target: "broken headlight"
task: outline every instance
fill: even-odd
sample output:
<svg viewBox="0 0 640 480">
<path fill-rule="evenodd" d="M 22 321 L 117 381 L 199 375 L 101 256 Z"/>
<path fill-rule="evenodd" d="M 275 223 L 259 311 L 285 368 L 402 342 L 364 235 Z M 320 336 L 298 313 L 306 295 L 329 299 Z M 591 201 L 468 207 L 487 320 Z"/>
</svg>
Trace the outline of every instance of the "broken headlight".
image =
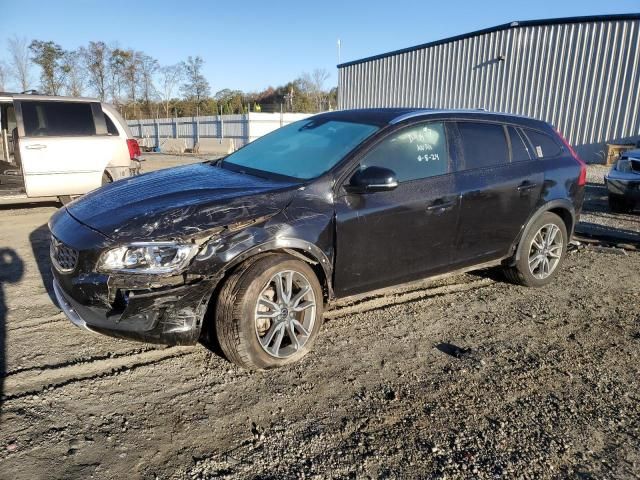
<svg viewBox="0 0 640 480">
<path fill-rule="evenodd" d="M 194 244 L 183 244 L 171 242 L 138 242 L 108 250 L 102 254 L 98 263 L 98 271 L 105 272 L 118 272 L 148 274 L 158 274 L 177 273 L 186 267 L 189 262 L 197 252 L 198 247 Z"/>
</svg>

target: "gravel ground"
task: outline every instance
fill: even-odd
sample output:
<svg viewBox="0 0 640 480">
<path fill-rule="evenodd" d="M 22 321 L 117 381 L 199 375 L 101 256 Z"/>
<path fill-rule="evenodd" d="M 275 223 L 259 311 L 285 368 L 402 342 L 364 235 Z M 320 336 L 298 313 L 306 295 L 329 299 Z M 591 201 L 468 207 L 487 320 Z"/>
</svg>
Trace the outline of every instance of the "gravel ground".
<svg viewBox="0 0 640 480">
<path fill-rule="evenodd" d="M 640 252 L 592 245 L 571 251 L 557 281 L 541 289 L 529 289 L 504 283 L 497 272 L 490 270 L 404 286 L 392 291 L 340 302 L 330 309 L 316 347 L 302 362 L 284 369 L 259 373 L 240 370 L 201 346 L 168 348 L 91 335 L 72 326 L 51 301 L 46 222 L 55 209 L 54 205 L 0 210 L 0 320 L 0 337 L 7 336 L 0 360 L 5 361 L 4 395 L 0 413 L 0 479 L 67 478 L 174 478 L 493 478 L 640 478 Z M 633 217 L 623 216 L 613 229 L 639 232 Z"/>
</svg>

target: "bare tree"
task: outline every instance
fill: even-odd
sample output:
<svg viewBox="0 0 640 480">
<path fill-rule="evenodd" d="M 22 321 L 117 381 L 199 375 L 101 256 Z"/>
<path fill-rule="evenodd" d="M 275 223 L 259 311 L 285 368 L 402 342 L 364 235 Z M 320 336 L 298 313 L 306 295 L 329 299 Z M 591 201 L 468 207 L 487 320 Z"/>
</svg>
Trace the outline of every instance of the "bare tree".
<svg viewBox="0 0 640 480">
<path fill-rule="evenodd" d="M 105 102 L 109 88 L 109 67 L 108 60 L 110 56 L 110 48 L 103 42 L 99 41 L 97 42 L 91 41 L 86 48 L 80 48 L 80 54 L 85 64 L 88 75 L 88 83 L 93 89 L 100 100 Z"/>
<path fill-rule="evenodd" d="M 324 90 L 324 86 L 330 75 L 326 69 L 315 69 L 310 73 L 305 73 L 301 76 L 300 81 L 301 87 L 304 91 L 314 102 L 316 110 L 320 111 L 324 109 L 326 104 L 327 94 Z"/>
<path fill-rule="evenodd" d="M 8 39 L 8 49 L 10 58 L 9 62 L 10 62 L 11 73 L 16 82 L 23 91 L 29 90 L 31 83 L 31 76 L 30 72 L 31 62 L 29 48 L 29 42 L 27 38 L 23 37 L 14 36 Z"/>
<path fill-rule="evenodd" d="M 63 61 L 67 72 L 66 90 L 68 95 L 75 96 L 82 96 L 86 83 L 86 72 L 82 61 L 81 54 L 77 51 L 66 51 Z"/>
<path fill-rule="evenodd" d="M 41 69 L 41 86 L 45 94 L 60 95 L 62 88 L 65 83 L 69 68 L 64 61 L 66 53 L 61 46 L 51 41 L 47 41 L 33 40 L 29 46 L 29 50 L 33 53 L 33 60 Z"/>
<path fill-rule="evenodd" d="M 6 65 L 2 62 L 0 62 L 0 91 L 4 91 L 6 90 L 7 80 L 7 69 Z"/>
<path fill-rule="evenodd" d="M 140 52 L 139 63 L 139 84 L 140 82 L 139 88 L 142 99 L 149 114 L 151 113 L 151 103 L 153 98 L 157 96 L 156 90 L 153 79 L 155 74 L 158 70 L 159 66 L 158 61 L 150 56 Z"/>
<path fill-rule="evenodd" d="M 200 56 L 193 57 L 189 56 L 186 62 L 182 63 L 185 76 L 185 82 L 181 88 L 183 93 L 187 99 L 194 103 L 197 116 L 199 112 L 201 102 L 210 96 L 210 85 L 202 73 L 202 69 L 204 61 Z"/>
<path fill-rule="evenodd" d="M 174 65 L 165 66 L 159 69 L 159 78 L 160 95 L 164 108 L 166 117 L 168 118 L 170 114 L 171 102 L 174 97 L 178 84 L 183 80 L 183 64 L 176 64 Z"/>
<path fill-rule="evenodd" d="M 123 90 L 125 87 L 125 70 L 130 60 L 131 52 L 116 47 L 111 50 L 108 61 L 110 76 L 111 97 L 114 104 L 121 105 L 124 103 Z"/>
</svg>

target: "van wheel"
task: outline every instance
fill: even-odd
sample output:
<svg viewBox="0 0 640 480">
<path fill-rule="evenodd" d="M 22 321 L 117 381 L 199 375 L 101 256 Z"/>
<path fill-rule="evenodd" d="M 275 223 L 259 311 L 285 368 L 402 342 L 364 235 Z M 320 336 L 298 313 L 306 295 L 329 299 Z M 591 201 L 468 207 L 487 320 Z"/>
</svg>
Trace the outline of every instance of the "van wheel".
<svg viewBox="0 0 640 480">
<path fill-rule="evenodd" d="M 60 196 L 58 197 L 59 201 L 63 206 L 66 205 L 72 201 L 82 196 L 82 195 L 78 194 L 80 195 L 66 195 Z M 105 172 L 102 176 L 102 180 L 101 185 L 103 186 L 109 183 L 112 183 L 112 180 L 110 176 Z"/>
<path fill-rule="evenodd" d="M 549 283 L 557 274 L 565 258 L 568 239 L 566 227 L 562 219 L 554 213 L 546 212 L 534 221 L 526 236 L 521 240 L 520 249 L 520 257 L 514 266 L 505 268 L 504 272 L 507 279 L 513 283 L 531 287 L 540 287 Z"/>
<path fill-rule="evenodd" d="M 222 287 L 218 297 L 215 315 L 215 330 L 220 348 L 228 360 L 247 369 L 266 369 L 283 366 L 301 359 L 310 349 L 322 325 L 323 299 L 322 289 L 314 272 L 306 263 L 286 255 L 273 254 L 248 262 L 231 275 Z"/>
</svg>

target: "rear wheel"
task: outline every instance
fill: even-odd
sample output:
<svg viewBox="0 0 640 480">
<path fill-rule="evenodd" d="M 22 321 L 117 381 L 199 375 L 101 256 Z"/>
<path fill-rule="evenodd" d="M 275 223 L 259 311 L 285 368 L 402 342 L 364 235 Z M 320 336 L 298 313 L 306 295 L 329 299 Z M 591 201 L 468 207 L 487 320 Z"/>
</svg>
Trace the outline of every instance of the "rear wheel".
<svg viewBox="0 0 640 480">
<path fill-rule="evenodd" d="M 59 201 L 62 205 L 66 205 L 72 201 L 82 196 L 83 195 L 80 194 L 76 195 L 66 195 L 60 196 L 58 197 Z M 103 172 L 101 184 L 103 186 L 109 183 L 112 183 L 112 180 L 110 176 L 105 172 L 104 174 Z"/>
<path fill-rule="evenodd" d="M 245 368 L 252 369 L 265 369 L 277 367 L 299 360 L 308 352 L 316 338 L 322 324 L 323 302 L 322 289 L 314 272 L 306 263 L 288 256 L 277 254 L 250 261 L 231 275 L 222 288 L 218 297 L 215 318 L 215 329 L 219 345 L 227 359 Z"/>
<path fill-rule="evenodd" d="M 609 207 L 612 212 L 621 213 L 627 213 L 631 211 L 633 207 L 631 203 L 622 196 L 613 194 L 610 193 L 608 199 Z"/>
<path fill-rule="evenodd" d="M 505 268 L 505 275 L 511 282 L 525 286 L 538 287 L 548 284 L 557 274 L 564 260 L 568 241 L 567 229 L 562 219 L 554 213 L 546 212 L 536 219 L 520 244 L 520 257 L 514 266 Z"/>
</svg>

